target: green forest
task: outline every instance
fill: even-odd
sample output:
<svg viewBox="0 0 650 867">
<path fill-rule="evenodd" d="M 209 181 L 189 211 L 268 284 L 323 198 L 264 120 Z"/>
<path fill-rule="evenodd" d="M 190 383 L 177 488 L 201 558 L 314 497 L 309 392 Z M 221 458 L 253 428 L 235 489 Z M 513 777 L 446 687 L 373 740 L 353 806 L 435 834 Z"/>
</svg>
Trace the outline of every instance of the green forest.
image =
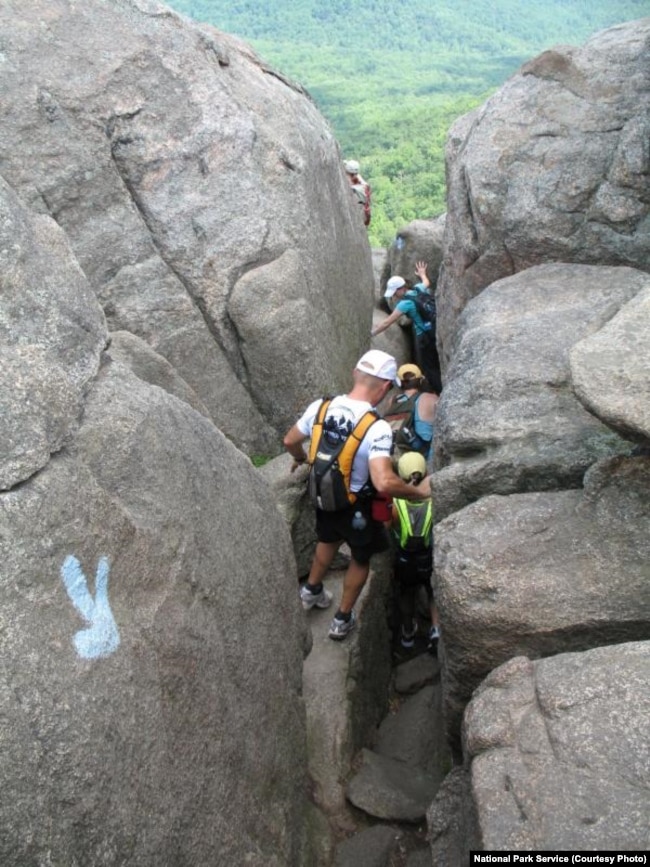
<svg viewBox="0 0 650 867">
<path fill-rule="evenodd" d="M 388 246 L 403 225 L 416 218 L 432 218 L 445 211 L 444 146 L 448 130 L 453 121 L 481 103 L 524 63 L 542 51 L 559 44 L 581 45 L 597 31 L 616 24 L 650 16 L 650 0 L 524 0 L 367 0 L 168 0 L 168 5 L 185 15 L 246 39 L 265 61 L 306 88 L 333 129 L 345 159 L 357 159 L 374 195 L 369 237 L 372 247 Z"/>
</svg>

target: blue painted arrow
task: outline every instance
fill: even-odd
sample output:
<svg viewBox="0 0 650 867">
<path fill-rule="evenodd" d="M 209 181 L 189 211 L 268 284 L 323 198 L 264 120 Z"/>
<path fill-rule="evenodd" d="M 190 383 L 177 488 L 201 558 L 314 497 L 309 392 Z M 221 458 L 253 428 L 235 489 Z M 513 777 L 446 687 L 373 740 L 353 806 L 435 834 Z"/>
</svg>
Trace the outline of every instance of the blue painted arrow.
<svg viewBox="0 0 650 867">
<path fill-rule="evenodd" d="M 61 568 L 61 576 L 70 599 L 85 621 L 90 624 L 88 628 L 78 631 L 74 637 L 74 642 L 78 655 L 85 659 L 95 659 L 108 656 L 116 650 L 120 643 L 119 632 L 108 602 L 108 587 L 109 563 L 107 558 L 101 557 L 98 562 L 95 581 L 95 600 L 88 589 L 87 579 L 77 558 L 70 555 L 65 560 Z"/>
</svg>

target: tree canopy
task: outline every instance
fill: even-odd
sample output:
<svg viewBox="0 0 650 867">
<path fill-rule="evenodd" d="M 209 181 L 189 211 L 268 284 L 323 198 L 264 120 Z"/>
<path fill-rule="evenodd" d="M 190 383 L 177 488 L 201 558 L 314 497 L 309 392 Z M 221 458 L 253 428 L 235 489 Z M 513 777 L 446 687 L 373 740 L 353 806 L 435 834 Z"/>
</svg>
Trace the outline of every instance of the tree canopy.
<svg viewBox="0 0 650 867">
<path fill-rule="evenodd" d="M 444 142 L 452 121 L 481 103 L 526 61 L 557 44 L 581 45 L 594 33 L 612 25 L 650 15 L 650 0 L 547 0 L 543 4 L 525 0 L 359 0 L 168 0 L 168 5 L 185 15 L 246 39 L 264 60 L 308 90 L 338 139 L 344 158 L 356 158 L 373 191 L 373 214 L 368 236 L 373 246 L 387 246 L 402 226 L 413 219 L 434 217 L 445 211 Z"/>
</svg>

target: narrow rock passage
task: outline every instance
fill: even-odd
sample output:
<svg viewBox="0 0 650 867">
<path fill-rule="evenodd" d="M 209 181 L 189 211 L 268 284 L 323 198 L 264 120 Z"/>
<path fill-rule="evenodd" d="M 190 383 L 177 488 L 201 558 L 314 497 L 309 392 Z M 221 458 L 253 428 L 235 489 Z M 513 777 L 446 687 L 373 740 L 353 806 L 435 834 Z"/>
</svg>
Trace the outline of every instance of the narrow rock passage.
<svg viewBox="0 0 650 867">
<path fill-rule="evenodd" d="M 449 766 L 441 715 L 439 666 L 436 658 L 427 652 L 424 637 L 406 657 L 393 654 L 388 614 L 391 602 L 390 559 L 381 557 L 375 567 L 357 605 L 358 626 L 346 640 L 337 643 L 328 638 L 327 631 L 341 594 L 344 571 L 330 571 L 325 584 L 335 597 L 328 610 L 313 609 L 306 614 L 312 631 L 313 647 L 303 666 L 303 687 L 307 718 L 309 771 L 313 784 L 314 801 L 327 817 L 331 831 L 331 840 L 319 844 L 323 865 L 412 867 L 431 864 L 424 814 Z"/>
</svg>

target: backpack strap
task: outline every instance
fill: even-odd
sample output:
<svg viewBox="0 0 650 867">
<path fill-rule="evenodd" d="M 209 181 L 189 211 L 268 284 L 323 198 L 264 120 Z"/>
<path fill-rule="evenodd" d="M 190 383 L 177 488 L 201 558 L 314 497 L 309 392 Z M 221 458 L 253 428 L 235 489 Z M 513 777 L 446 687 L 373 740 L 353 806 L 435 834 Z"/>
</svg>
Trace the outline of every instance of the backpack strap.
<svg viewBox="0 0 650 867">
<path fill-rule="evenodd" d="M 410 540 L 422 539 L 424 548 L 429 547 L 433 517 L 432 500 L 414 502 L 401 498 L 393 498 L 393 507 L 397 512 L 399 519 L 399 544 L 401 548 L 408 549 Z"/>
<path fill-rule="evenodd" d="M 351 475 L 353 462 L 361 443 L 369 429 L 379 418 L 378 414 L 373 410 L 368 410 L 359 420 L 345 442 L 338 458 L 339 466 L 344 479 L 349 500 L 351 504 L 356 502 L 361 491 L 353 493 L 350 489 Z M 368 482 L 361 489 L 365 488 Z"/>
<path fill-rule="evenodd" d="M 419 392 L 414 398 L 411 408 L 410 414 L 408 418 L 404 424 L 415 434 L 415 424 L 416 420 L 420 421 L 417 411 L 418 402 L 421 395 Z"/>
<path fill-rule="evenodd" d="M 368 410 L 359 420 L 343 444 L 340 450 L 333 455 L 331 462 L 338 461 L 339 468 L 343 476 L 348 497 L 351 504 L 357 501 L 358 494 L 350 491 L 351 474 L 354 458 L 363 439 L 371 426 L 380 416 L 373 410 Z M 313 427 L 308 458 L 308 462 L 311 466 L 315 461 L 323 431 L 323 427 L 327 411 L 333 399 L 326 396 L 322 402 L 317 412 Z"/>
<path fill-rule="evenodd" d="M 324 397 L 318 410 L 312 430 L 308 459 L 308 463 L 312 465 L 316 459 L 316 455 L 322 434 L 323 430 L 323 426 L 327 410 L 332 401 L 332 397 Z"/>
</svg>

